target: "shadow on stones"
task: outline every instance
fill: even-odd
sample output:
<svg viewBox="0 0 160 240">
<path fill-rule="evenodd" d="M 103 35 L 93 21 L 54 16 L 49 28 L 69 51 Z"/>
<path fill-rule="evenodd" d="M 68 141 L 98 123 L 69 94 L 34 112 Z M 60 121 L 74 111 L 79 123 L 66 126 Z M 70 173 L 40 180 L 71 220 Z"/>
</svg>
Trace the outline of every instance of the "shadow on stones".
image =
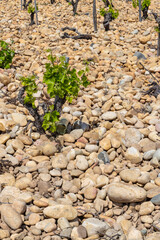
<svg viewBox="0 0 160 240">
<path fill-rule="evenodd" d="M 9 171 L 9 169 L 12 165 L 12 163 L 8 160 L 0 160 L 0 174 L 2 174 Z"/>
</svg>

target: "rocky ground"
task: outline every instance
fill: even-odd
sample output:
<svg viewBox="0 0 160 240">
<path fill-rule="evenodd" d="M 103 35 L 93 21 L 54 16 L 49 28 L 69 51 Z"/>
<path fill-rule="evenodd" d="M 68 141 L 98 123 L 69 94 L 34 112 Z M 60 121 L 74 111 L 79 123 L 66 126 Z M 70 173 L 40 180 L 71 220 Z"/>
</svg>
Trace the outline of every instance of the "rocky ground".
<svg viewBox="0 0 160 240">
<path fill-rule="evenodd" d="M 135 55 L 136 51 L 142 53 L 147 58 L 141 60 L 146 69 L 150 70 L 156 78 L 160 80 L 160 59 L 156 55 L 157 33 L 154 29 L 156 24 L 151 12 L 147 21 L 138 22 L 138 10 L 133 9 L 131 2 L 119 1 L 114 1 L 114 5 L 119 9 L 119 17 L 111 23 L 110 31 L 105 32 L 103 28 L 103 17 L 99 15 L 100 8 L 104 6 L 102 1 L 97 1 L 98 33 L 93 33 L 92 12 L 92 0 L 81 0 L 78 9 L 78 15 L 73 16 L 71 7 L 63 0 L 58 0 L 52 5 L 47 1 L 38 0 L 39 12 L 39 25 L 29 26 L 30 21 L 28 12 L 20 9 L 20 1 L 0 1 L 0 39 L 9 43 L 14 40 L 12 47 L 16 52 L 12 68 L 8 70 L 0 69 L 0 145 L 1 169 L 0 182 L 1 186 L 0 197 L 0 239 L 10 240 L 54 240 L 67 239 L 78 240 L 82 239 L 131 240 L 160 240 L 160 119 L 160 97 L 144 95 L 142 91 L 148 89 L 147 85 L 153 81 L 152 75 L 139 64 Z M 63 107 L 62 118 L 66 118 L 72 124 L 79 119 L 91 126 L 90 130 L 76 129 L 67 134 L 58 136 L 56 139 L 45 134 L 40 134 L 36 128 L 27 125 L 28 120 L 34 120 L 26 108 L 16 100 L 21 86 L 19 80 L 20 76 L 28 76 L 34 73 L 38 76 L 37 83 L 39 90 L 37 94 L 37 103 L 45 96 L 46 88 L 42 83 L 48 48 L 52 50 L 54 55 L 64 55 L 69 56 L 71 65 L 79 70 L 85 67 L 84 62 L 89 61 L 89 70 L 88 78 L 92 84 L 88 87 L 82 88 L 77 99 Z M 79 32 L 92 35 L 92 40 L 83 40 L 61 39 L 62 33 L 61 28 L 66 26 L 76 27 Z M 160 7 L 158 1 L 153 0 L 150 9 L 157 11 Z"/>
</svg>

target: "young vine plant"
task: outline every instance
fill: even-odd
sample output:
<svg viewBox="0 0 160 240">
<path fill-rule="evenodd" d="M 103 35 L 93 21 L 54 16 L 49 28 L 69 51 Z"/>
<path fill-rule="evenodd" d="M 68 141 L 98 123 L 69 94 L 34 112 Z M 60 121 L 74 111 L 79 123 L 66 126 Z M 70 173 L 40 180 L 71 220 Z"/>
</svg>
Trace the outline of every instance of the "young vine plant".
<svg viewBox="0 0 160 240">
<path fill-rule="evenodd" d="M 108 13 L 111 13 L 112 19 L 116 19 L 119 15 L 119 11 L 113 8 L 111 4 L 109 6 L 109 10 L 107 11 L 106 12 L 105 8 L 101 8 L 100 11 L 100 15 L 104 17 L 106 17 L 104 16 Z"/>
<path fill-rule="evenodd" d="M 15 54 L 14 50 L 13 50 L 9 48 L 9 44 L 4 41 L 1 40 L 0 43 L 0 68 L 6 69 L 10 68 L 12 61 L 12 60 L 15 55 Z"/>
<path fill-rule="evenodd" d="M 56 131 L 56 124 L 59 120 L 62 106 L 65 102 L 67 100 L 70 104 L 73 99 L 77 97 L 81 86 L 87 87 L 91 83 L 87 79 L 86 73 L 88 72 L 88 69 L 78 71 L 74 68 L 71 68 L 66 60 L 66 57 L 64 56 L 59 57 L 59 59 L 53 56 L 50 50 L 47 50 L 51 53 L 47 56 L 50 62 L 46 64 L 46 70 L 43 77 L 43 83 L 47 85 L 47 91 L 51 99 L 59 97 L 58 98 L 59 101 L 55 101 L 53 104 L 48 107 L 48 112 L 44 114 L 42 126 L 45 131 L 48 130 L 53 133 Z M 35 99 L 32 95 L 37 92 L 37 86 L 35 82 L 35 76 L 25 78 L 23 77 L 21 78 L 22 84 L 25 88 L 26 95 L 24 99 L 24 103 L 30 103 L 34 109 L 35 107 Z M 59 106 L 61 102 L 61 106 Z"/>
<path fill-rule="evenodd" d="M 33 109 L 36 108 L 35 103 L 36 98 L 32 96 L 34 95 L 33 94 L 37 92 L 38 91 L 37 86 L 35 81 L 36 77 L 37 76 L 32 75 L 34 76 L 25 77 L 21 77 L 20 79 L 22 83 L 22 86 L 26 87 L 25 88 L 26 95 L 24 99 L 24 103 L 27 104 L 27 103 L 31 104 Z"/>
<path fill-rule="evenodd" d="M 31 14 L 35 13 L 35 6 L 34 5 L 30 3 L 28 7 L 28 13 Z M 37 11 L 38 9 L 38 5 L 36 5 Z"/>
</svg>

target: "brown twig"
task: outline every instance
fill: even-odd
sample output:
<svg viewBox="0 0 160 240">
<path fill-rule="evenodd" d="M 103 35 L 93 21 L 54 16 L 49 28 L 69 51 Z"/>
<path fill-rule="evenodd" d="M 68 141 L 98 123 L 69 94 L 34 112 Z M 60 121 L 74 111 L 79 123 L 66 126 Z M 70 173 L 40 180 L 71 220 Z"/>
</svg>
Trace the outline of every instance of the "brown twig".
<svg viewBox="0 0 160 240">
<path fill-rule="evenodd" d="M 63 36 L 60 38 L 71 38 L 76 40 L 79 39 L 84 39 L 91 40 L 92 38 L 92 36 L 88 34 L 83 34 L 79 33 L 77 29 L 75 28 L 66 27 L 62 28 L 62 31 L 69 30 L 74 32 L 77 33 L 77 36 L 71 36 L 67 33 L 65 32 Z"/>
<path fill-rule="evenodd" d="M 151 72 L 151 71 L 144 66 L 140 61 L 139 63 L 145 70 L 149 72 L 149 73 L 156 82 L 158 84 L 159 84 L 158 80 L 156 78 Z"/>
</svg>

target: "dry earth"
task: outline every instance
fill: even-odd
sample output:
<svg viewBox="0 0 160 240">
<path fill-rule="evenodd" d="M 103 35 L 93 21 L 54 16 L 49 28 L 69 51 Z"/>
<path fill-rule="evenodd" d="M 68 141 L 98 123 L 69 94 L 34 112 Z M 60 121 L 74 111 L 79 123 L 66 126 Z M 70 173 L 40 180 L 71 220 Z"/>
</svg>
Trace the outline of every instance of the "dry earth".
<svg viewBox="0 0 160 240">
<path fill-rule="evenodd" d="M 160 118 L 160 96 L 156 97 L 142 94 L 142 90 L 147 90 L 147 83 L 154 81 L 148 71 L 144 70 L 137 60 L 134 52 L 141 52 L 146 58 L 143 62 L 144 66 L 160 80 L 160 57 L 156 57 L 157 34 L 153 27 L 157 25 L 150 11 L 148 20 L 138 22 L 138 10 L 133 9 L 131 2 L 119 1 L 114 1 L 114 5 L 119 9 L 119 17 L 111 23 L 111 31 L 105 32 L 103 28 L 103 17 L 99 15 L 100 8 L 104 6 L 102 1 L 97 1 L 98 33 L 93 33 L 92 12 L 92 0 L 81 0 L 78 7 L 78 15 L 73 16 L 72 9 L 65 0 L 58 0 L 52 5 L 48 1 L 38 0 L 39 11 L 38 15 L 39 25 L 29 26 L 30 21 L 28 12 L 20 9 L 20 1 L 14 1 L 0 1 L 0 39 L 9 42 L 14 41 L 12 47 L 16 52 L 12 68 L 8 70 L 0 69 L 0 146 L 1 168 L 0 182 L 1 186 L 0 199 L 0 239 L 10 240 L 54 240 L 67 239 L 78 240 L 82 239 L 131 240 L 160 240 Z M 27 122 L 34 119 L 23 106 L 15 100 L 21 87 L 19 80 L 20 76 L 27 76 L 35 73 L 38 77 L 37 83 L 38 87 L 37 102 L 45 97 L 46 89 L 42 83 L 48 48 L 52 50 L 54 55 L 67 55 L 70 59 L 70 64 L 78 70 L 84 68 L 84 62 L 88 59 L 93 59 L 89 64 L 90 71 L 88 75 L 91 85 L 85 89 L 81 89 L 78 98 L 70 104 L 66 103 L 63 109 L 62 117 L 73 123 L 80 118 L 92 127 L 89 132 L 82 129 L 76 129 L 67 134 L 56 137 L 62 145 L 59 149 L 55 139 L 44 134 L 40 134 L 35 127 L 30 133 L 31 125 L 27 127 Z M 80 33 L 92 34 L 92 40 L 83 40 L 61 39 L 62 33 L 61 28 L 66 26 L 76 27 Z M 156 11 L 160 10 L 159 1 L 153 0 L 150 9 Z"/>
</svg>

